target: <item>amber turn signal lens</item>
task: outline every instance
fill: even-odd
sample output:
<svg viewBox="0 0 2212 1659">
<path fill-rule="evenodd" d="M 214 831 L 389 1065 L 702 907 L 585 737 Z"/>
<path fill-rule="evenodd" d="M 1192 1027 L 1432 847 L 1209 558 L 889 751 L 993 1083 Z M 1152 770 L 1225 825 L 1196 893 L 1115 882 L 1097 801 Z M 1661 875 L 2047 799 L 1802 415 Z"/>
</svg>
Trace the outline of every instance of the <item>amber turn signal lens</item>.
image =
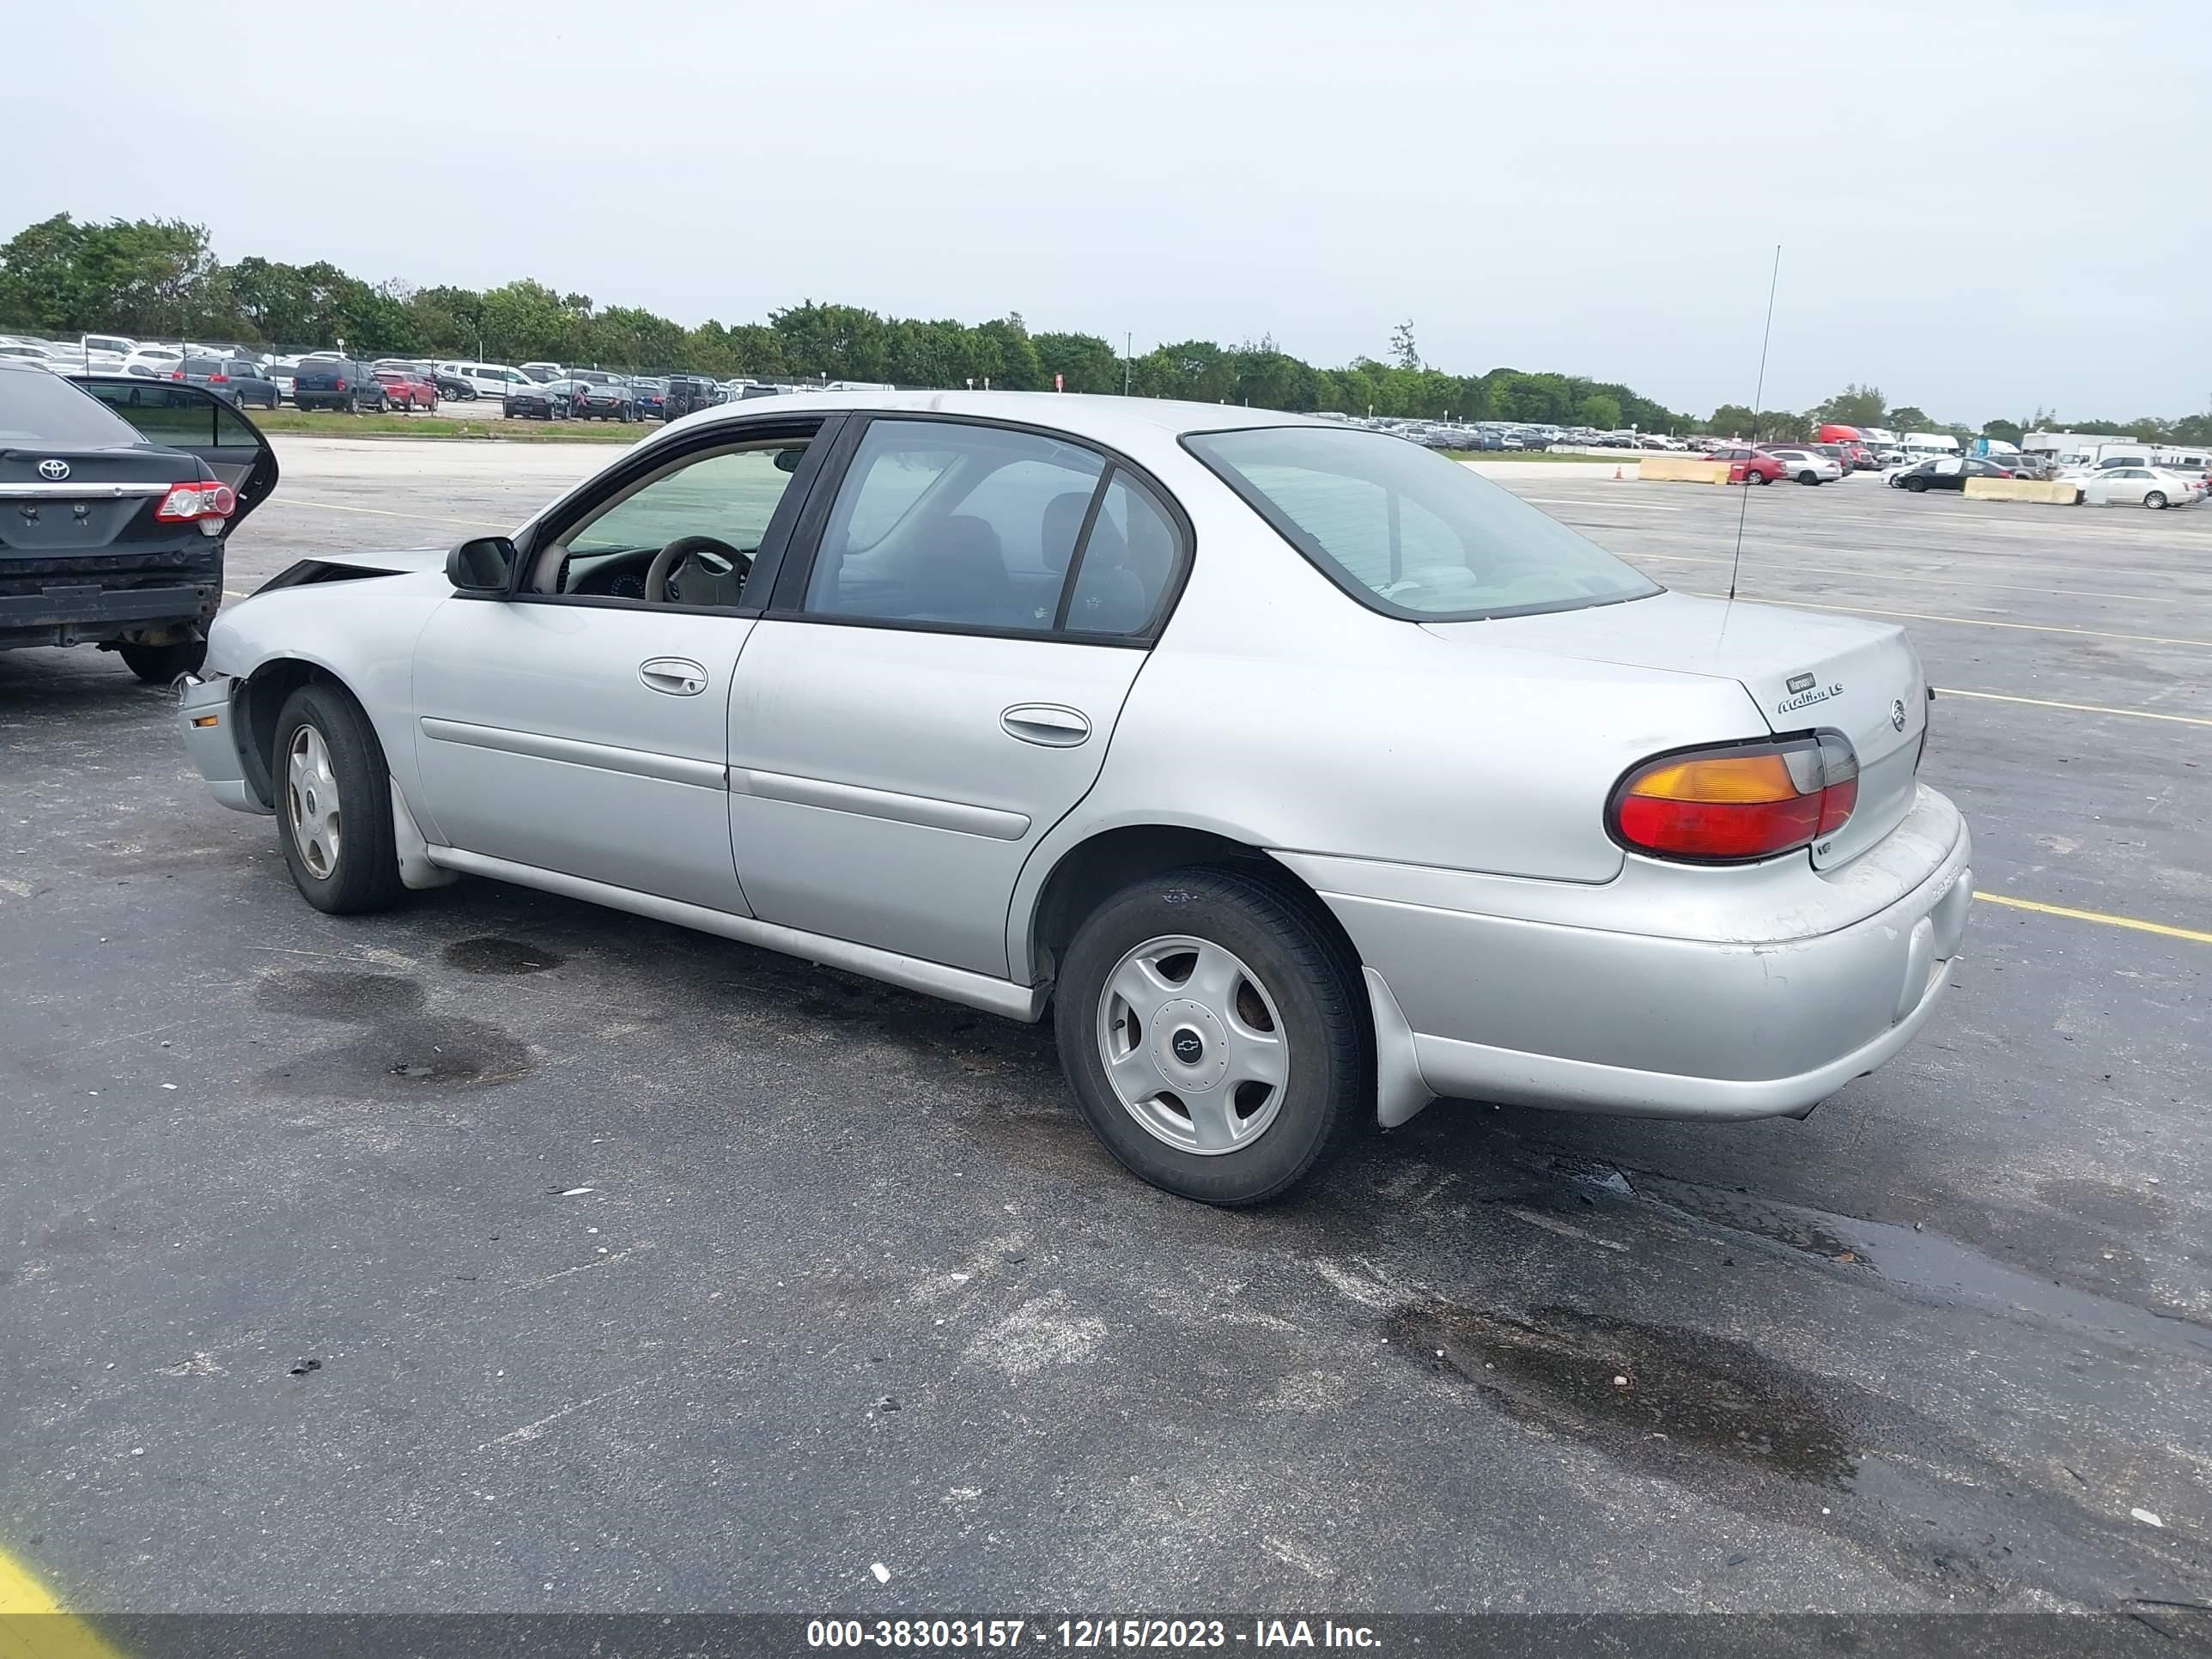
<svg viewBox="0 0 2212 1659">
<path fill-rule="evenodd" d="M 1858 763 L 1848 743 L 1835 733 L 1810 738 L 1728 746 L 1659 757 L 1632 770 L 1616 788 L 1608 817 L 1614 837 L 1634 850 L 1686 862 L 1742 862 L 1796 850 L 1843 826 L 1856 803 Z"/>
</svg>

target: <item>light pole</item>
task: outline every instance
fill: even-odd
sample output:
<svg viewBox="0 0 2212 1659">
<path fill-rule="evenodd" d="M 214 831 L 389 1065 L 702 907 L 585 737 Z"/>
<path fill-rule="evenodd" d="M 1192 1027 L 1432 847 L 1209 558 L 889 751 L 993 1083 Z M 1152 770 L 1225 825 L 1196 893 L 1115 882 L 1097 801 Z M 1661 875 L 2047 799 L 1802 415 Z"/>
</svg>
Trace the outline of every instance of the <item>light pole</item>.
<svg viewBox="0 0 2212 1659">
<path fill-rule="evenodd" d="M 1125 332 L 1125 372 L 1124 397 L 1130 395 L 1132 388 L 1133 369 L 1133 331 Z"/>
</svg>

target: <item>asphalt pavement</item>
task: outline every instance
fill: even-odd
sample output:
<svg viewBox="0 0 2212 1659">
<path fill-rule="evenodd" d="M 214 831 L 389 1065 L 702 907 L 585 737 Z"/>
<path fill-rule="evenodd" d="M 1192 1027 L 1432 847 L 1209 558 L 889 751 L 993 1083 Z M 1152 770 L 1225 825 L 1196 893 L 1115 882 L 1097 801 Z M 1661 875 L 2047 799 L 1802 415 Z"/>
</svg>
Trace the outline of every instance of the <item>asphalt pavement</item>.
<svg viewBox="0 0 2212 1659">
<path fill-rule="evenodd" d="M 182 756 L 167 698 L 89 649 L 0 654 L 0 1546 L 74 1606 L 96 1610 L 1228 1611 L 2039 1609 L 2212 1601 L 2212 1208 L 2207 1203 L 2205 966 L 2212 962 L 2212 515 L 2021 507 L 1843 485 L 1743 491 L 1520 475 L 1510 485 L 1675 586 L 1891 617 L 1910 629 L 1940 691 L 1925 772 L 1973 821 L 1978 902 L 1949 1000 L 1914 1046 L 1802 1121 L 1692 1127 L 1440 1102 L 1288 1205 L 1228 1214 L 1137 1185 L 1096 1147 L 1060 1085 L 1046 1033 L 727 943 L 533 892 L 471 880 L 376 919 L 324 917 L 292 891 L 269 823 L 216 808 Z M 436 544 L 514 523 L 614 455 L 605 447 L 286 441 L 282 491 L 232 544 L 235 591 L 317 550 Z"/>
</svg>

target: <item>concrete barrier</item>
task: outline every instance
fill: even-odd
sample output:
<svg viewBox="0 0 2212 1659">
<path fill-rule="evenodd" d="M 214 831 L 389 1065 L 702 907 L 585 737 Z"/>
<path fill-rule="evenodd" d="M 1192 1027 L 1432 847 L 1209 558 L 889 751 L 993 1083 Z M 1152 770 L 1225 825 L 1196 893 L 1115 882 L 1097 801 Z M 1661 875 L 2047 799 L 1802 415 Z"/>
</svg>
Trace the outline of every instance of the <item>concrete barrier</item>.
<svg viewBox="0 0 2212 1659">
<path fill-rule="evenodd" d="M 2079 500 L 2080 486 L 2073 482 L 2047 481 L 2022 478 L 1996 478 L 1976 477 L 1965 480 L 1963 494 L 1972 499 L 2021 501 L 2044 504 L 2072 505 Z"/>
<path fill-rule="evenodd" d="M 1729 462 L 1674 455 L 1644 457 L 1638 464 L 1637 477 L 1643 481 L 1681 482 L 1710 484 L 1727 484 L 1730 470 Z"/>
</svg>

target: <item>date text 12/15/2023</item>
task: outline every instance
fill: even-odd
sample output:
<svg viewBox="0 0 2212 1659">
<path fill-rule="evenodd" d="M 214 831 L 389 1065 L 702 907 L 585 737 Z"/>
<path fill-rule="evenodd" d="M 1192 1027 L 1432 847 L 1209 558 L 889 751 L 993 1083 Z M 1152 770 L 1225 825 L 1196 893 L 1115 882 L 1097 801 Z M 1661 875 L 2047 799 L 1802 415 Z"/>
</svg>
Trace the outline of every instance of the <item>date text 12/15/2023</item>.
<svg viewBox="0 0 2212 1659">
<path fill-rule="evenodd" d="M 1227 1648 L 1375 1650 L 1380 1644 L 1371 1626 L 1304 1619 L 1252 1619 L 1246 1629 L 1224 1620 L 1122 1617 L 1058 1620 L 931 1618 L 816 1620 L 807 1622 L 806 1639 L 809 1648 L 1008 1651 L 1029 1645 L 1067 1650 L 1200 1650 Z"/>
</svg>

